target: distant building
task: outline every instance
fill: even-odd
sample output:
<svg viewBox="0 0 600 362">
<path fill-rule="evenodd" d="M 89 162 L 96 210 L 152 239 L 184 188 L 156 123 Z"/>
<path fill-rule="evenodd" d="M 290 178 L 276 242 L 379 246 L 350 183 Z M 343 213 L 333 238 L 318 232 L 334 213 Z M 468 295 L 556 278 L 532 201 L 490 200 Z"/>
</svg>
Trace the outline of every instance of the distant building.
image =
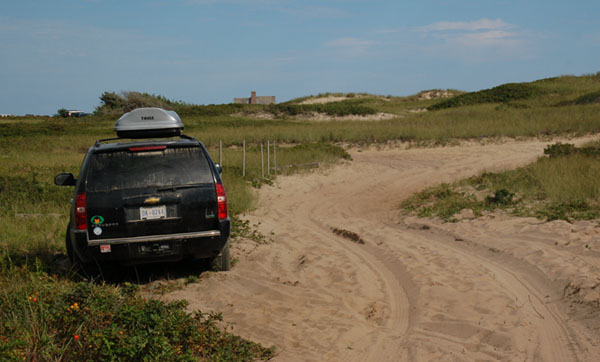
<svg viewBox="0 0 600 362">
<path fill-rule="evenodd" d="M 14 115 L 8 114 L 0 114 L 0 117 L 11 117 Z"/>
<path fill-rule="evenodd" d="M 274 96 L 256 96 L 256 91 L 252 91 L 251 94 L 250 98 L 234 98 L 234 103 L 245 104 L 275 104 L 276 102 L 276 97 Z"/>
</svg>

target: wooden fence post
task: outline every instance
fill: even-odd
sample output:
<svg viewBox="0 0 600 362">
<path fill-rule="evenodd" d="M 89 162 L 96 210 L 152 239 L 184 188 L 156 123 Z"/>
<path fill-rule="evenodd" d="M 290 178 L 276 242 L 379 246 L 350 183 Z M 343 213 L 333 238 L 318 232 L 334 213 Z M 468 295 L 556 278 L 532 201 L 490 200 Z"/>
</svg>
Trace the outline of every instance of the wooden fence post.
<svg viewBox="0 0 600 362">
<path fill-rule="evenodd" d="M 219 163 L 221 167 L 221 169 L 223 169 L 222 158 L 222 140 L 219 140 Z"/>
<path fill-rule="evenodd" d="M 242 167 L 243 177 L 247 176 L 246 175 L 246 142 L 244 138 L 243 143 L 243 163 Z"/>
<path fill-rule="evenodd" d="M 261 177 L 264 178 L 264 160 L 263 147 L 263 143 L 260 144 L 261 162 Z"/>
</svg>

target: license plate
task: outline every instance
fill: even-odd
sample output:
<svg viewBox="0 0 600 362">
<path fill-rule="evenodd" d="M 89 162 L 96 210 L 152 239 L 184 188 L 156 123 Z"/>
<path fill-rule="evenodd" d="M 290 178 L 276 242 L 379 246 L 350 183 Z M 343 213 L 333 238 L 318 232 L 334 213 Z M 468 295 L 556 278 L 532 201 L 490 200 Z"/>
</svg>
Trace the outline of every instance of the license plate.
<svg viewBox="0 0 600 362">
<path fill-rule="evenodd" d="M 165 204 L 161 206 L 151 207 L 140 207 L 140 219 L 143 220 L 161 219 L 167 217 L 166 208 Z"/>
<path fill-rule="evenodd" d="M 144 254 L 153 253 L 161 253 L 168 252 L 171 250 L 171 246 L 168 244 L 153 244 L 151 245 L 140 245 L 139 248 L 140 252 Z"/>
</svg>

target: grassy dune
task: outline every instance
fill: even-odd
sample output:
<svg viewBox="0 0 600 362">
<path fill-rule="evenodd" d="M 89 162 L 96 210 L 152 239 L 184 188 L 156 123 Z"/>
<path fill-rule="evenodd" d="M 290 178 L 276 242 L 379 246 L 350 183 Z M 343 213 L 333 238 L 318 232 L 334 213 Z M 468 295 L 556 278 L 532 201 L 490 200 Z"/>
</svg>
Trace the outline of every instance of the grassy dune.
<svg viewBox="0 0 600 362">
<path fill-rule="evenodd" d="M 219 140 L 223 141 L 224 178 L 232 213 L 237 216 L 253 207 L 253 188 L 271 180 L 261 178 L 259 144 L 269 141 L 279 144 L 277 155 L 281 173 L 296 172 L 303 167 L 288 167 L 314 163 L 333 163 L 349 157 L 339 144 L 365 144 L 398 141 L 441 145 L 454 140 L 490 137 L 527 137 L 588 134 L 600 132 L 600 105 L 594 96 L 600 91 L 600 75 L 561 77 L 528 83 L 536 91 L 526 97 L 496 97 L 494 89 L 484 92 L 484 96 L 473 93 L 463 101 L 442 107 L 432 107 L 448 99 L 420 99 L 420 95 L 401 97 L 364 95 L 343 95 L 349 99 L 327 105 L 299 107 L 300 98 L 275 107 L 253 105 L 223 105 L 199 106 L 169 101 L 163 97 L 135 94 L 127 105 L 110 93 L 94 116 L 73 119 L 19 117 L 0 120 L 0 281 L 2 312 L 0 316 L 0 360 L 27 359 L 34 360 L 118 358 L 140 359 L 129 346 L 131 341 L 154 343 L 157 336 L 136 334 L 114 321 L 130 310 L 127 322 L 147 326 L 150 322 L 142 311 L 152 310 L 153 319 L 175 321 L 156 332 L 170 335 L 168 340 L 161 339 L 151 356 L 172 360 L 193 358 L 226 359 L 233 353 L 239 359 L 267 358 L 273 351 L 227 335 L 216 327 L 217 316 L 197 317 L 183 312 L 183 305 L 165 305 L 142 297 L 136 289 L 125 285 L 106 286 L 84 281 L 60 271 L 58 266 L 64 258 L 64 239 L 71 189 L 53 186 L 53 176 L 62 170 L 77 174 L 85 152 L 96 139 L 113 137 L 114 122 L 125 108 L 134 104 L 144 106 L 161 105 L 179 112 L 186 126 L 185 133 L 203 140 L 216 160 Z M 497 205 L 548 217 L 598 218 L 598 156 L 574 154 L 544 160 L 520 170 L 498 175 L 484 175 L 459 185 L 445 185 L 418 195 L 409 207 L 424 215 L 437 213 L 436 205 L 445 200 L 478 210 Z M 396 115 L 393 119 L 382 121 L 300 121 L 292 115 L 304 112 L 320 112 L 339 115 L 352 113 L 369 114 L 382 112 Z M 60 319 L 75 302 L 93 312 L 78 319 Z M 486 190 L 492 201 L 480 200 L 463 194 L 461 187 Z M 248 143 L 247 176 L 242 178 L 240 145 L 244 139 Z M 523 206 L 529 198 L 531 205 L 547 199 L 549 207 L 528 209 Z M 95 323 L 91 315 L 103 315 L 109 323 Z M 276 115 L 275 119 L 258 119 L 258 115 L 265 112 Z M 101 355 L 109 345 L 115 346 L 110 355 Z M 247 225 L 235 226 L 238 234 L 247 230 Z M 61 331 L 53 329 L 58 322 L 66 323 Z M 178 330 L 177 324 L 188 326 L 189 330 Z M 445 214 L 453 213 L 452 207 L 445 207 Z M 107 301 L 103 304 L 92 304 L 99 299 Z M 452 91 L 456 97 L 464 97 L 460 92 Z"/>
<path fill-rule="evenodd" d="M 261 184 L 259 143 L 274 142 L 278 144 L 278 163 L 286 173 L 297 169 L 284 166 L 322 162 L 333 162 L 346 156 L 338 144 L 365 144 L 401 140 L 415 143 L 442 144 L 457 139 L 473 139 L 487 137 L 524 137 L 589 134 L 600 131 L 600 105 L 593 96 L 600 91 L 600 76 L 596 74 L 581 77 L 565 76 L 523 84 L 526 90 L 537 89 L 526 97 L 493 98 L 495 89 L 463 94 L 456 92 L 455 98 L 421 99 L 419 95 L 407 97 L 383 97 L 364 94 L 334 94 L 348 99 L 333 104 L 334 109 L 359 106 L 396 115 L 394 119 L 382 121 L 329 121 L 317 122 L 303 121 L 284 115 L 276 119 L 258 119 L 250 116 L 257 110 L 264 112 L 266 107 L 259 105 L 228 105 L 194 106 L 159 98 L 160 105 L 174 108 L 184 114 L 185 132 L 203 141 L 216 159 L 219 140 L 224 144 L 224 175 L 232 211 L 237 214 L 252 208 L 252 187 Z M 77 173 L 84 154 L 96 139 L 114 137 L 112 129 L 117 115 L 104 104 L 96 116 L 70 119 L 58 118 L 23 118 L 3 119 L 0 128 L 0 203 L 0 222 L 3 238 L 3 250 L 20 255 L 39 255 L 41 250 L 51 253 L 62 253 L 64 230 L 59 226 L 67 223 L 67 201 L 71 197 L 69 189 L 56 187 L 52 183 L 53 175 L 62 171 Z M 468 95 L 474 104 L 461 103 L 433 111 L 415 112 Z M 243 139 L 248 143 L 247 177 L 241 178 L 241 146 Z M 283 104 L 297 105 L 303 98 Z M 136 95 L 135 104 L 144 105 Z M 145 99 L 155 99 L 147 95 Z"/>
<path fill-rule="evenodd" d="M 552 153 L 553 146 L 546 148 L 547 156 L 540 157 L 536 162 L 517 169 L 498 173 L 486 173 L 450 184 L 444 184 L 424 190 L 414 195 L 401 204 L 405 211 L 422 216 L 436 216 L 448 221 L 456 221 L 455 215 L 463 209 L 471 209 L 477 217 L 484 211 L 503 209 L 515 215 L 524 216 L 534 216 L 551 220 L 557 219 L 570 220 L 588 220 L 600 218 L 600 142 L 579 148 L 570 145 L 570 153 Z"/>
</svg>

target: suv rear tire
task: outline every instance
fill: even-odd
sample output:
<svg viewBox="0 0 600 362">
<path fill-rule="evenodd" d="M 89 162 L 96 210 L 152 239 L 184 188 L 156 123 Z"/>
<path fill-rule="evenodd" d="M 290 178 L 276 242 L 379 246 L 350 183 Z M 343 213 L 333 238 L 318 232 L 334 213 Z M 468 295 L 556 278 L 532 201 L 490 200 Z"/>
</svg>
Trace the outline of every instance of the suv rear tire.
<svg viewBox="0 0 600 362">
<path fill-rule="evenodd" d="M 84 278 L 97 279 L 102 276 L 99 266 L 94 263 L 86 263 L 82 262 L 78 256 L 74 253 L 70 235 L 70 228 L 68 225 L 65 238 L 65 244 L 68 257 L 74 271 Z"/>
<path fill-rule="evenodd" d="M 70 227 L 68 224 L 67 227 L 65 239 L 65 245 L 68 258 L 71 263 L 72 265 L 73 263 L 73 249 L 71 241 L 70 232 Z"/>
<path fill-rule="evenodd" d="M 212 259 L 211 263 L 211 267 L 213 270 L 222 271 L 226 271 L 230 270 L 230 254 L 229 241 L 228 241 L 223 248 L 220 254 L 213 259 Z"/>
</svg>

